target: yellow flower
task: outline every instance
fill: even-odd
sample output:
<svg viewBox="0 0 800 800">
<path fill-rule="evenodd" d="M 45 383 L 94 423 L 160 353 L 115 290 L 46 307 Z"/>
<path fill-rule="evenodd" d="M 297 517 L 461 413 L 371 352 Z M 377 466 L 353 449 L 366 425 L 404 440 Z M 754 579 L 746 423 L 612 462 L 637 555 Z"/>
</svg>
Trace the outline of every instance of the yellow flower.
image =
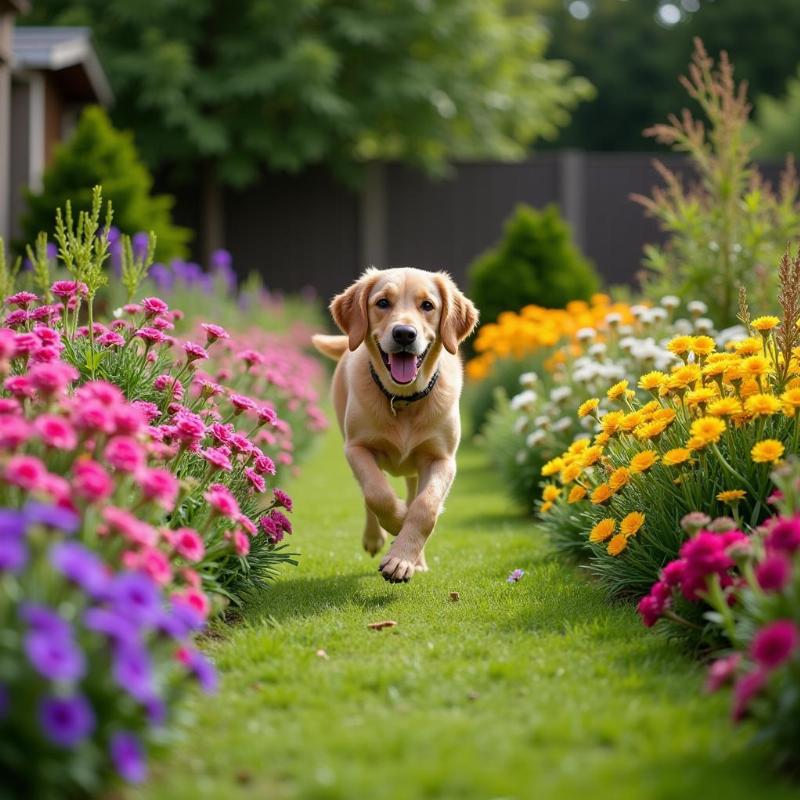
<svg viewBox="0 0 800 800">
<path fill-rule="evenodd" d="M 770 363 L 764 356 L 758 355 L 754 355 L 744 359 L 741 363 L 741 368 L 743 376 L 756 377 L 762 376 L 768 373 L 770 369 Z"/>
<path fill-rule="evenodd" d="M 553 502 L 547 501 L 541 504 L 540 510 L 539 508 L 540 513 L 544 514 L 550 511 L 553 506 Z"/>
<path fill-rule="evenodd" d="M 614 493 L 608 484 L 604 483 L 596 487 L 591 496 L 591 502 L 596 505 L 602 505 L 610 500 Z"/>
<path fill-rule="evenodd" d="M 652 417 L 654 421 L 662 422 L 668 425 L 673 422 L 676 417 L 676 412 L 670 408 L 662 408 L 654 413 Z"/>
<path fill-rule="evenodd" d="M 702 374 L 707 377 L 717 377 L 723 374 L 728 367 L 729 361 L 719 360 L 721 361 L 709 362 L 702 369 Z"/>
<path fill-rule="evenodd" d="M 644 450 L 632 457 L 630 462 L 629 467 L 631 473 L 641 473 L 645 472 L 653 466 L 658 460 L 658 456 L 656 452 L 652 450 Z"/>
<path fill-rule="evenodd" d="M 606 551 L 612 556 L 617 556 L 623 552 L 627 548 L 628 539 L 625 535 L 620 533 L 613 537 L 609 543 Z"/>
<path fill-rule="evenodd" d="M 640 440 L 651 439 L 655 439 L 664 432 L 668 424 L 666 421 L 655 420 L 644 424 L 637 427 L 634 431 L 635 436 Z"/>
<path fill-rule="evenodd" d="M 625 486 L 630 480 L 630 471 L 625 467 L 620 467 L 613 471 L 608 480 L 608 484 L 613 491 L 617 492 Z"/>
<path fill-rule="evenodd" d="M 741 413 L 742 409 L 740 402 L 734 398 L 730 397 L 726 397 L 718 400 L 707 406 L 707 413 L 712 416 L 721 417 L 735 416 Z"/>
<path fill-rule="evenodd" d="M 587 490 L 582 486 L 576 484 L 571 490 L 568 496 L 567 501 L 569 504 L 573 504 L 579 502 L 585 498 L 587 494 Z"/>
<path fill-rule="evenodd" d="M 565 464 L 563 457 L 557 457 L 544 464 L 541 470 L 541 475 L 545 477 L 549 477 L 561 471 Z"/>
<path fill-rule="evenodd" d="M 666 348 L 668 351 L 676 355 L 681 356 L 686 354 L 690 351 L 692 344 L 692 337 L 687 335 L 681 335 L 675 337 L 667 343 Z"/>
<path fill-rule="evenodd" d="M 712 401 L 717 397 L 717 393 L 715 389 L 708 387 L 701 387 L 701 388 L 689 391 L 686 396 L 686 402 L 690 405 L 705 405 Z"/>
<path fill-rule="evenodd" d="M 785 451 L 784 445 L 779 441 L 772 439 L 766 439 L 754 445 L 751 451 L 752 460 L 756 463 L 772 463 L 780 459 L 783 455 Z"/>
<path fill-rule="evenodd" d="M 602 455 L 603 451 L 602 447 L 596 445 L 587 448 L 582 454 L 580 462 L 584 468 L 592 466 L 599 460 Z"/>
<path fill-rule="evenodd" d="M 674 448 L 663 454 L 662 461 L 663 463 L 669 466 L 673 466 L 682 464 L 691 459 L 691 450 L 684 448 Z"/>
<path fill-rule="evenodd" d="M 762 333 L 762 334 L 771 330 L 778 326 L 780 322 L 779 316 L 762 316 L 750 321 L 751 328 Z"/>
<path fill-rule="evenodd" d="M 568 448 L 568 452 L 572 454 L 578 454 L 584 452 L 588 447 L 590 443 L 590 439 L 585 437 L 573 442 Z"/>
<path fill-rule="evenodd" d="M 691 451 L 695 451 L 703 449 L 711 443 L 700 437 L 696 436 L 692 436 L 686 443 L 686 448 Z"/>
<path fill-rule="evenodd" d="M 670 389 L 678 389 L 685 388 L 699 380 L 702 373 L 700 367 L 694 364 L 688 364 L 673 369 L 672 373 L 667 384 Z"/>
<path fill-rule="evenodd" d="M 757 338 L 751 337 L 740 341 L 733 344 L 736 354 L 744 357 L 757 354 L 762 351 L 762 342 Z"/>
<path fill-rule="evenodd" d="M 661 405 L 659 401 L 655 400 L 650 400 L 639 410 L 642 415 L 648 416 L 653 414 L 657 411 L 661 409 Z"/>
<path fill-rule="evenodd" d="M 592 529 L 589 535 L 589 540 L 596 543 L 604 541 L 612 535 L 616 529 L 617 522 L 614 518 L 608 517 L 597 523 Z"/>
<path fill-rule="evenodd" d="M 644 523 L 646 518 L 644 514 L 640 512 L 634 511 L 625 516 L 620 523 L 620 532 L 628 537 L 636 534 L 640 529 Z"/>
<path fill-rule="evenodd" d="M 567 484 L 572 482 L 578 478 L 582 471 L 582 466 L 578 463 L 570 463 L 561 470 L 559 477 L 562 484 Z"/>
<path fill-rule="evenodd" d="M 781 408 L 781 403 L 778 398 L 770 394 L 763 394 L 755 394 L 747 398 L 745 402 L 745 411 L 752 416 L 768 416 L 778 412 Z"/>
<path fill-rule="evenodd" d="M 665 373 L 658 371 L 652 371 L 641 376 L 638 383 L 639 388 L 648 391 L 652 391 L 656 390 L 667 381 L 668 377 Z"/>
<path fill-rule="evenodd" d="M 783 401 L 783 407 L 784 413 L 788 416 L 794 416 L 796 410 L 800 405 L 800 386 L 787 389 L 781 396 L 781 400 Z"/>
<path fill-rule="evenodd" d="M 617 399 L 624 395 L 628 387 L 628 380 L 622 380 L 615 384 L 607 390 L 607 397 L 612 400 Z"/>
<path fill-rule="evenodd" d="M 714 443 L 718 442 L 722 434 L 726 429 L 726 423 L 718 418 L 706 416 L 696 420 L 691 424 L 690 431 L 691 435 L 706 444 Z"/>
<path fill-rule="evenodd" d="M 546 501 L 554 501 L 558 499 L 560 495 L 560 489 L 556 486 L 552 484 L 546 484 L 543 490 L 542 495 L 542 499 Z"/>
<path fill-rule="evenodd" d="M 746 497 L 746 491 L 738 489 L 740 490 L 727 490 L 719 492 L 715 497 L 718 501 L 734 505 Z"/>
<path fill-rule="evenodd" d="M 626 414 L 621 420 L 619 426 L 621 430 L 629 432 L 644 422 L 644 415 L 640 409 L 639 411 Z"/>
<path fill-rule="evenodd" d="M 582 418 L 587 416 L 596 410 L 599 405 L 599 399 L 595 398 L 590 398 L 579 406 L 578 411 L 578 416 Z"/>
<path fill-rule="evenodd" d="M 702 335 L 694 337 L 694 338 L 691 344 L 691 351 L 698 356 L 706 356 L 713 352 L 716 346 L 714 339 L 708 336 Z"/>
<path fill-rule="evenodd" d="M 613 411 L 605 414 L 600 420 L 602 431 L 610 436 L 614 434 L 619 428 L 620 424 L 625 416 L 623 412 L 619 411 Z"/>
</svg>

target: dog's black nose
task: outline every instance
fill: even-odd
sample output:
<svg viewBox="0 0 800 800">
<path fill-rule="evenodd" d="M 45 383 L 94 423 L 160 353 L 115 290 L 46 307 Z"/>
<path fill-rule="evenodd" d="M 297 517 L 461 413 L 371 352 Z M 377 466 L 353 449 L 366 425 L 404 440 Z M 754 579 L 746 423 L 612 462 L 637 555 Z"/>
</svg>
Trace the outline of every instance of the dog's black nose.
<svg viewBox="0 0 800 800">
<path fill-rule="evenodd" d="M 417 336 L 417 331 L 413 326 L 407 325 L 398 325 L 394 327 L 392 332 L 393 338 L 397 343 L 403 346 L 407 346 L 414 342 Z"/>
</svg>

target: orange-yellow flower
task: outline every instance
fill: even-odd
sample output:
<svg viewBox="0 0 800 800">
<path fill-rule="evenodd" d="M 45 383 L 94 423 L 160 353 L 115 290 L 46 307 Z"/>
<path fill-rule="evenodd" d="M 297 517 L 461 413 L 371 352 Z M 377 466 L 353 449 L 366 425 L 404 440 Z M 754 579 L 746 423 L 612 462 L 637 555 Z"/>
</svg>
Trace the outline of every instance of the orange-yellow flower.
<svg viewBox="0 0 800 800">
<path fill-rule="evenodd" d="M 722 434 L 726 429 L 726 423 L 719 418 L 706 416 L 696 420 L 691 424 L 690 431 L 691 435 L 696 438 L 707 444 L 718 442 Z"/>
<path fill-rule="evenodd" d="M 599 399 L 595 398 L 590 398 L 580 405 L 578 409 L 578 416 L 582 418 L 591 414 L 599 407 Z"/>
<path fill-rule="evenodd" d="M 625 394 L 628 387 L 628 380 L 622 380 L 610 387 L 606 393 L 608 398 L 614 400 L 618 399 Z"/>
<path fill-rule="evenodd" d="M 583 470 L 579 463 L 572 463 L 565 466 L 561 471 L 559 477 L 562 484 L 569 484 L 578 478 Z"/>
<path fill-rule="evenodd" d="M 541 475 L 545 477 L 549 477 L 561 471 L 565 464 L 564 459 L 560 457 L 557 457 L 544 464 L 541 470 Z"/>
<path fill-rule="evenodd" d="M 554 501 L 559 498 L 560 494 L 560 489 L 556 486 L 552 484 L 545 484 L 542 494 L 542 499 L 546 501 Z"/>
<path fill-rule="evenodd" d="M 719 492 L 715 497 L 718 501 L 734 505 L 746 497 L 746 491 L 738 489 L 736 490 L 727 490 Z"/>
<path fill-rule="evenodd" d="M 643 473 L 650 469 L 658 460 L 658 456 L 656 452 L 652 450 L 645 450 L 638 453 L 632 457 L 630 462 L 629 467 L 631 473 Z"/>
<path fill-rule="evenodd" d="M 619 467 L 612 472 L 608 479 L 608 486 L 615 492 L 617 492 L 625 486 L 630 480 L 630 471 L 625 467 Z"/>
<path fill-rule="evenodd" d="M 788 416 L 794 416 L 796 409 L 800 407 L 800 387 L 795 387 L 787 389 L 781 396 L 783 407 L 784 413 Z"/>
<path fill-rule="evenodd" d="M 602 431 L 610 436 L 616 433 L 625 415 L 620 411 L 613 411 L 605 414 L 600 420 Z"/>
<path fill-rule="evenodd" d="M 667 384 L 670 389 L 679 389 L 686 388 L 699 380 L 702 374 L 700 367 L 694 364 L 687 364 L 673 369 Z"/>
<path fill-rule="evenodd" d="M 715 350 L 716 343 L 712 337 L 701 335 L 693 338 L 691 345 L 691 351 L 698 356 L 707 356 Z"/>
<path fill-rule="evenodd" d="M 568 496 L 567 501 L 569 504 L 573 504 L 579 502 L 585 498 L 587 494 L 587 490 L 582 486 L 576 484 L 571 490 Z"/>
<path fill-rule="evenodd" d="M 756 463 L 772 463 L 780 459 L 783 455 L 785 451 L 784 445 L 779 441 L 772 439 L 766 439 L 754 445 L 751 451 L 752 460 Z"/>
<path fill-rule="evenodd" d="M 673 466 L 682 464 L 691 459 L 691 451 L 686 448 L 675 448 L 667 451 L 662 457 L 662 462 L 666 465 Z"/>
<path fill-rule="evenodd" d="M 778 412 L 781 408 L 781 403 L 778 398 L 770 394 L 758 393 L 747 398 L 745 402 L 745 411 L 752 416 L 769 416 Z"/>
<path fill-rule="evenodd" d="M 589 540 L 596 543 L 604 541 L 610 537 L 615 532 L 617 523 L 614 518 L 609 517 L 601 520 L 593 527 L 589 535 Z"/>
<path fill-rule="evenodd" d="M 690 391 L 686 395 L 686 402 L 690 405 L 705 405 L 711 402 L 718 396 L 715 389 L 708 387 L 703 387 Z"/>
<path fill-rule="evenodd" d="M 541 504 L 540 510 L 539 508 L 540 513 L 544 514 L 550 511 L 554 505 L 552 501 L 547 501 Z"/>
<path fill-rule="evenodd" d="M 692 344 L 692 337 L 687 335 L 680 335 L 675 337 L 667 343 L 666 348 L 668 351 L 676 355 L 681 356 L 686 354 L 690 351 Z"/>
<path fill-rule="evenodd" d="M 628 537 L 621 533 L 613 537 L 609 543 L 606 551 L 612 556 L 617 556 L 623 552 L 626 549 L 628 541 Z"/>
<path fill-rule="evenodd" d="M 580 462 L 584 468 L 594 465 L 600 458 L 603 452 L 603 448 L 599 446 L 593 445 L 582 452 Z"/>
<path fill-rule="evenodd" d="M 762 343 L 759 338 L 750 337 L 735 343 L 734 344 L 734 349 L 737 355 L 745 357 L 757 354 L 762 351 Z"/>
<path fill-rule="evenodd" d="M 755 330 L 763 334 L 773 329 L 779 325 L 780 321 L 779 317 L 775 316 L 761 316 L 751 321 L 750 326 Z"/>
<path fill-rule="evenodd" d="M 638 511 L 634 511 L 625 516 L 620 523 L 620 532 L 627 537 L 635 535 L 640 529 L 644 523 L 646 518 L 644 514 Z"/>
<path fill-rule="evenodd" d="M 608 484 L 604 483 L 595 488 L 591 495 L 591 502 L 596 505 L 602 505 L 610 500 L 614 493 Z"/>
<path fill-rule="evenodd" d="M 668 423 L 664 421 L 655 420 L 638 426 L 634 431 L 635 436 L 641 440 L 650 439 L 654 439 L 664 432 Z"/>
<path fill-rule="evenodd" d="M 668 377 L 665 373 L 658 371 L 652 371 L 641 376 L 638 383 L 639 388 L 648 391 L 652 391 L 656 390 L 667 381 Z"/>
<path fill-rule="evenodd" d="M 754 355 L 744 359 L 741 363 L 742 375 L 756 378 L 768 374 L 770 367 L 770 363 L 764 356 L 758 355 Z"/>
<path fill-rule="evenodd" d="M 742 412 L 741 403 L 736 399 L 732 397 L 726 397 L 715 401 L 708 405 L 706 410 L 709 415 L 717 417 L 723 417 L 736 416 Z"/>
</svg>

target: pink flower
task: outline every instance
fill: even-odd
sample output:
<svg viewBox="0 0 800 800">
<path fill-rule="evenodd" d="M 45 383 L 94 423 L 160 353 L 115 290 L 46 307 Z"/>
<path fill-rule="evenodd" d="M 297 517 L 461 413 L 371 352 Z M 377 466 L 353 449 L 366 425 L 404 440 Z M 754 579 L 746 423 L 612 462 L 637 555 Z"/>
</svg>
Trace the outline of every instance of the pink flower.
<svg viewBox="0 0 800 800">
<path fill-rule="evenodd" d="M 237 359 L 245 361 L 249 368 L 255 365 L 264 363 L 264 356 L 261 354 L 253 350 L 244 350 L 236 354 Z"/>
<path fill-rule="evenodd" d="M 78 496 L 89 502 L 96 502 L 108 498 L 113 491 L 114 485 L 108 474 L 100 464 L 88 458 L 77 461 L 73 467 L 73 487 Z"/>
<path fill-rule="evenodd" d="M 274 463 L 271 458 L 262 453 L 256 455 L 253 463 L 255 471 L 260 474 L 265 474 L 276 475 L 276 468 Z"/>
<path fill-rule="evenodd" d="M 243 514 L 241 514 L 237 517 L 237 521 L 244 529 L 249 535 L 253 536 L 257 534 L 258 530 L 256 525 L 250 518 Z"/>
<path fill-rule="evenodd" d="M 232 425 L 220 423 L 217 422 L 210 425 L 208 431 L 212 437 L 222 444 L 227 444 L 230 442 L 231 436 L 236 432 Z"/>
<path fill-rule="evenodd" d="M 256 406 L 255 402 L 250 398 L 233 392 L 229 397 L 231 403 L 234 407 L 234 413 L 238 415 L 244 411 L 254 409 Z"/>
<path fill-rule="evenodd" d="M 173 544 L 177 552 L 186 560 L 194 563 L 202 560 L 205 552 L 204 542 L 196 530 L 189 528 L 179 528 L 174 535 Z"/>
<path fill-rule="evenodd" d="M 17 334 L 9 328 L 0 328 L 0 362 L 10 360 L 15 356 L 16 344 L 16 338 Z"/>
<path fill-rule="evenodd" d="M 160 416 L 160 412 L 156 404 L 141 400 L 134 400 L 132 404 L 143 416 L 148 421 L 152 421 Z"/>
<path fill-rule="evenodd" d="M 218 325 L 211 323 L 202 323 L 201 328 L 206 331 L 207 345 L 212 344 L 218 340 L 223 339 L 228 339 L 229 335 L 225 329 Z"/>
<path fill-rule="evenodd" d="M 172 567 L 168 556 L 159 550 L 154 548 L 145 548 L 140 552 L 139 559 L 139 568 L 151 577 L 159 586 L 165 586 L 171 583 L 173 575 Z"/>
<path fill-rule="evenodd" d="M 98 400 L 91 400 L 76 404 L 72 412 L 72 422 L 78 430 L 91 434 L 101 433 L 106 434 L 112 434 L 115 430 L 115 424 L 112 412 L 108 405 Z"/>
<path fill-rule="evenodd" d="M 24 291 L 20 291 L 13 295 L 7 297 L 5 302 L 9 305 L 15 305 L 27 309 L 30 305 L 39 300 L 38 296 L 30 292 Z"/>
<path fill-rule="evenodd" d="M 790 518 L 778 517 L 767 523 L 769 531 L 765 541 L 767 549 L 773 551 L 779 551 L 789 555 L 800 549 L 800 515 Z"/>
<path fill-rule="evenodd" d="M 6 465 L 3 475 L 6 481 L 11 484 L 27 491 L 34 491 L 41 490 L 48 472 L 43 462 L 34 456 L 26 455 L 16 455 L 11 458 Z"/>
<path fill-rule="evenodd" d="M 145 547 L 154 547 L 158 539 L 156 530 L 149 524 L 141 520 L 132 513 L 124 509 L 113 506 L 107 506 L 102 510 L 103 518 L 111 530 L 121 535 L 132 544 Z"/>
<path fill-rule="evenodd" d="M 58 348 L 48 345 L 40 347 L 31 354 L 30 358 L 32 363 L 52 363 L 58 361 L 60 358 L 60 352 Z"/>
<path fill-rule="evenodd" d="M 760 667 L 767 671 L 775 669 L 791 658 L 800 643 L 800 631 L 794 621 L 789 619 L 775 621 L 758 631 L 751 644 L 750 654 Z"/>
<path fill-rule="evenodd" d="M 22 417 L 14 415 L 0 415 L 0 448 L 7 450 L 15 450 L 29 438 L 31 430 L 29 423 Z"/>
<path fill-rule="evenodd" d="M 231 434 L 229 441 L 230 446 L 236 453 L 248 455 L 253 452 L 254 446 L 247 438 L 245 435 L 238 432 Z"/>
<path fill-rule="evenodd" d="M 136 440 L 128 436 L 115 436 L 107 444 L 104 451 L 105 458 L 112 467 L 121 472 L 134 473 L 144 465 L 145 455 L 141 447 Z"/>
<path fill-rule="evenodd" d="M 262 494 L 266 489 L 266 484 L 264 478 L 253 469 L 248 467 L 244 471 L 246 477 L 255 491 Z"/>
<path fill-rule="evenodd" d="M 184 396 L 184 388 L 181 382 L 174 377 L 168 374 L 160 374 L 154 381 L 154 388 L 160 392 L 165 391 L 172 392 L 172 397 L 177 401 L 181 401 Z"/>
<path fill-rule="evenodd" d="M 189 444 L 197 442 L 205 435 L 205 425 L 199 416 L 186 410 L 182 410 L 174 417 L 174 424 L 176 436 L 185 444 Z"/>
<path fill-rule="evenodd" d="M 96 400 L 106 405 L 112 405 L 125 402 L 125 398 L 121 390 L 115 385 L 105 381 L 97 380 L 82 385 L 77 391 L 76 394 L 81 401 L 92 400 Z"/>
<path fill-rule="evenodd" d="M 69 421 L 62 417 L 51 414 L 44 414 L 37 417 L 34 421 L 34 428 L 45 445 L 52 448 L 62 450 L 73 450 L 77 443 L 77 434 Z"/>
<path fill-rule="evenodd" d="M 36 321 L 52 322 L 52 321 L 60 318 L 62 314 L 62 308 L 56 305 L 42 305 L 30 311 L 29 316 L 31 320 Z"/>
<path fill-rule="evenodd" d="M 179 483 L 170 471 L 160 468 L 143 470 L 139 475 L 138 479 L 143 495 L 148 499 L 156 502 L 168 511 L 173 509 L 179 490 Z"/>
<path fill-rule="evenodd" d="M 147 347 L 164 342 L 166 337 L 162 332 L 155 328 L 151 327 L 144 327 L 137 330 L 134 335 L 144 341 Z"/>
<path fill-rule="evenodd" d="M 189 342 L 184 342 L 183 348 L 187 355 L 187 358 L 189 362 L 200 360 L 208 359 L 208 352 L 201 346 L 195 343 Z"/>
<path fill-rule="evenodd" d="M 200 394 L 205 398 L 219 395 L 224 392 L 224 388 L 220 385 L 204 377 L 195 379 L 196 385 L 200 387 Z"/>
<path fill-rule="evenodd" d="M 19 403 L 15 398 L 4 398 L 0 397 L 0 415 L 16 415 L 21 411 Z"/>
<path fill-rule="evenodd" d="M 235 552 L 240 556 L 247 556 L 250 551 L 250 541 L 248 536 L 240 529 L 235 529 L 234 531 L 228 532 L 227 531 L 226 536 L 233 544 Z"/>
<path fill-rule="evenodd" d="M 133 435 L 140 432 L 145 427 L 145 418 L 140 408 L 134 404 L 120 404 L 113 409 L 113 416 L 115 431 L 118 435 Z"/>
<path fill-rule="evenodd" d="M 758 694 L 765 684 L 767 679 L 767 673 L 761 670 L 756 671 L 743 675 L 736 683 L 734 687 L 734 698 L 732 710 L 732 716 L 735 721 L 740 721 L 746 714 L 752 699 Z"/>
<path fill-rule="evenodd" d="M 260 424 L 265 424 L 276 425 L 278 418 L 274 409 L 269 406 L 265 405 L 257 408 L 257 415 Z"/>
<path fill-rule="evenodd" d="M 197 612 L 202 618 L 206 619 L 211 609 L 210 602 L 208 598 L 203 592 L 196 588 L 191 587 L 172 595 L 173 602 L 181 603 Z"/>
<path fill-rule="evenodd" d="M 778 550 L 767 555 L 757 567 L 755 573 L 758 584 L 765 591 L 772 591 L 779 592 L 786 586 L 791 578 L 792 568 L 791 561 Z"/>
<path fill-rule="evenodd" d="M 211 506 L 213 512 L 222 516 L 234 519 L 240 514 L 240 509 L 237 501 L 226 486 L 217 483 L 210 486 L 204 497 Z"/>
<path fill-rule="evenodd" d="M 220 448 L 207 448 L 200 451 L 200 455 L 215 469 L 226 471 L 231 471 L 232 465 L 229 456 L 230 451 L 225 447 Z"/>
<path fill-rule="evenodd" d="M 144 309 L 146 316 L 150 317 L 167 313 L 169 309 L 168 304 L 163 300 L 157 297 L 146 297 L 141 302 L 141 307 Z"/>
<path fill-rule="evenodd" d="M 11 312 L 6 316 L 5 323 L 8 327 L 13 328 L 21 327 L 26 324 L 29 319 L 29 314 L 26 310 L 21 309 Z"/>
<path fill-rule="evenodd" d="M 20 399 L 27 399 L 32 398 L 35 394 L 35 390 L 29 379 L 26 375 L 16 375 L 7 378 L 4 383 L 4 388 L 11 394 Z"/>
<path fill-rule="evenodd" d="M 162 331 L 174 329 L 174 324 L 167 319 L 161 316 L 157 316 L 151 320 L 151 325 L 158 330 Z"/>
<path fill-rule="evenodd" d="M 124 312 L 130 316 L 134 316 L 138 314 L 143 312 L 143 308 L 141 305 L 133 303 L 128 303 L 122 307 Z"/>
<path fill-rule="evenodd" d="M 83 287 L 86 285 L 77 281 L 61 280 L 53 283 L 51 287 L 51 292 L 58 297 L 65 301 L 70 299 L 78 294 L 84 294 Z"/>
<path fill-rule="evenodd" d="M 117 347 L 125 345 L 125 340 L 119 333 L 112 331 L 107 331 L 96 340 L 99 345 L 105 347 Z"/>
<path fill-rule="evenodd" d="M 734 679 L 742 657 L 740 653 L 736 653 L 726 658 L 718 659 L 714 661 L 708 671 L 705 689 L 706 693 L 713 693 L 719 690 L 723 686 Z"/>
<path fill-rule="evenodd" d="M 259 520 L 259 524 L 265 535 L 272 544 L 278 544 L 284 537 L 284 533 L 270 515 L 265 515 Z"/>
<path fill-rule="evenodd" d="M 283 507 L 286 511 L 291 512 L 293 507 L 293 502 L 290 496 L 280 489 L 275 488 L 274 491 L 274 499 L 278 506 Z"/>
</svg>

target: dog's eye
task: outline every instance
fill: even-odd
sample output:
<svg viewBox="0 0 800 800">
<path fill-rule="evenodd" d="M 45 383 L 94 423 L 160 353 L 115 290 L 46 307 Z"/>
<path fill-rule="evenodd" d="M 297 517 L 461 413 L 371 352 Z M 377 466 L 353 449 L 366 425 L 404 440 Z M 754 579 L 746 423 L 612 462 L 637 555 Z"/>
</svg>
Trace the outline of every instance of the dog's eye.
<svg viewBox="0 0 800 800">
<path fill-rule="evenodd" d="M 424 300 L 421 304 L 421 306 L 422 310 L 427 311 L 432 311 L 434 308 L 434 304 L 428 300 Z"/>
<path fill-rule="evenodd" d="M 386 309 L 390 307 L 390 302 L 385 298 L 380 298 L 376 303 L 376 307 L 383 309 Z"/>
</svg>

